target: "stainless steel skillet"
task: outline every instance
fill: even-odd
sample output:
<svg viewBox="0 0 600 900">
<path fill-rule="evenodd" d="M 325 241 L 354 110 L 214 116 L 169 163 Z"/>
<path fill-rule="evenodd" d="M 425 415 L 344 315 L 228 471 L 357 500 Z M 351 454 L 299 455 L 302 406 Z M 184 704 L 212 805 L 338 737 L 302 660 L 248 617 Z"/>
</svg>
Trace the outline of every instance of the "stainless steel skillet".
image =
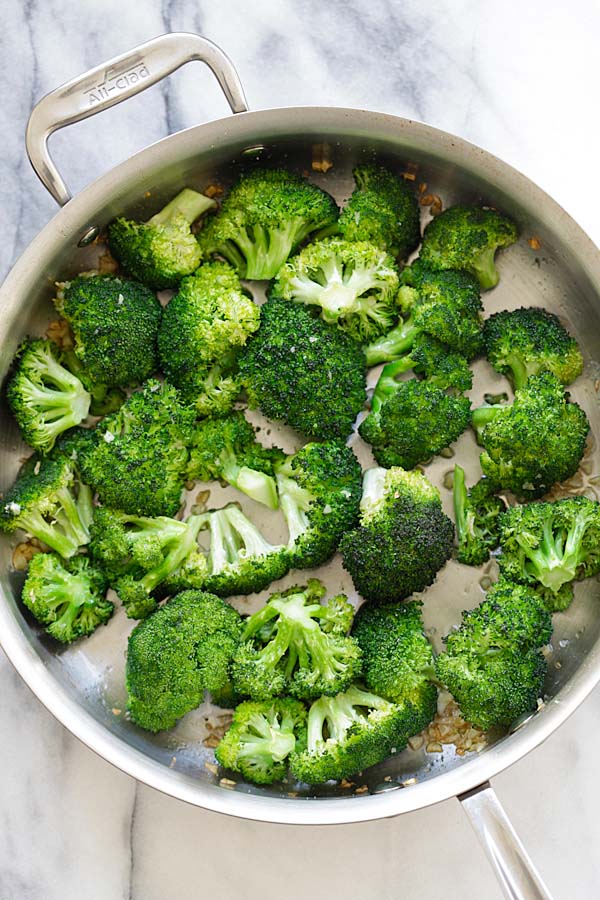
<svg viewBox="0 0 600 900">
<path fill-rule="evenodd" d="M 585 349 L 587 372 L 572 394 L 586 408 L 596 435 L 600 424 L 595 388 L 600 349 L 600 254 L 588 238 L 556 203 L 519 173 L 486 152 L 455 137 L 416 122 L 363 110 L 311 107 L 249 112 L 234 68 L 219 48 L 197 35 L 173 34 L 160 37 L 81 76 L 44 98 L 33 111 L 27 132 L 27 147 L 34 169 L 63 208 L 28 247 L 0 290 L 0 376 L 4 375 L 20 339 L 27 333 L 42 333 L 51 315 L 52 282 L 94 265 L 101 250 L 89 243 L 116 213 L 147 216 L 185 185 L 201 188 L 215 178 L 227 184 L 246 155 L 261 156 L 268 162 L 310 171 L 315 144 L 328 143 L 334 168 L 317 179 L 341 201 L 351 191 L 351 169 L 358 159 L 373 155 L 403 171 L 408 162 L 418 166 L 417 178 L 448 204 L 455 201 L 493 204 L 517 218 L 524 238 L 501 259 L 501 285 L 485 298 L 489 309 L 537 302 L 565 317 Z M 121 614 L 88 641 L 59 653 L 24 617 L 18 602 L 19 579 L 11 570 L 12 545 L 6 540 L 0 544 L 0 639 L 5 652 L 36 695 L 65 726 L 100 755 L 139 780 L 190 803 L 238 816 L 282 823 L 327 824 L 362 821 L 397 815 L 458 795 L 484 845 L 509 897 L 531 898 L 548 896 L 489 786 L 489 779 L 536 747 L 573 712 L 600 679 L 600 587 L 595 580 L 578 586 L 576 601 L 567 613 L 556 617 L 545 704 L 537 713 L 477 754 L 404 752 L 371 771 L 357 783 L 361 790 L 338 786 L 299 792 L 288 787 L 259 788 L 222 779 L 203 740 L 213 712 L 206 707 L 189 715 L 172 735 L 149 736 L 134 728 L 124 715 L 123 670 L 126 635 L 131 625 Z M 159 142 L 106 173 L 72 200 L 47 151 L 47 138 L 53 131 L 131 97 L 192 59 L 206 62 L 213 69 L 236 115 L 181 132 Z M 479 602 L 481 573 L 450 562 L 426 598 L 426 617 L 435 641 L 459 620 L 461 609 Z M 11 417 L 0 409 L 0 488 L 11 483 L 24 451 Z M 594 447 L 586 460 L 583 481 L 574 488 L 593 491 L 600 462 Z M 502 387 L 481 364 L 472 396 L 479 402 L 483 391 Z M 455 449 L 475 476 L 476 454 L 471 438 L 465 436 Z M 440 457 L 427 472 L 440 485 L 450 462 Z M 335 563 L 325 573 L 332 584 L 352 592 Z M 536 237 L 539 249 L 531 250 L 527 237 Z"/>
</svg>

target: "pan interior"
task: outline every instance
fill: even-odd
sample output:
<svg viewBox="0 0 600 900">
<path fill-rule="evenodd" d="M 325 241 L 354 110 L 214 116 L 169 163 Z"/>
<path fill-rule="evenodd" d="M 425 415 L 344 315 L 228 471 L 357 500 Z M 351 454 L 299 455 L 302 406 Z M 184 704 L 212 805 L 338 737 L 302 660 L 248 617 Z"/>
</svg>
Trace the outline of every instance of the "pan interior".
<svg viewBox="0 0 600 900">
<path fill-rule="evenodd" d="M 316 135 L 291 134 L 264 142 L 266 148 L 244 152 L 239 142 L 225 138 L 220 146 L 200 144 L 194 149 L 187 140 L 184 157 L 156 171 L 150 165 L 119 191 L 109 190 L 93 224 L 105 225 L 116 212 L 146 219 L 184 184 L 201 190 L 213 181 L 228 186 L 242 165 L 252 165 L 256 159 L 306 173 L 342 202 L 352 193 L 352 168 L 358 161 L 375 158 L 403 173 L 410 162 L 416 185 L 427 184 L 422 193 L 440 195 L 445 207 L 456 202 L 494 205 L 515 217 L 521 229 L 520 242 L 499 257 L 500 285 L 484 296 L 486 312 L 526 305 L 541 305 L 559 315 L 581 344 L 586 360 L 585 373 L 571 389 L 572 396 L 588 412 L 594 436 L 600 434 L 597 388 L 600 375 L 600 324 L 595 292 L 579 261 L 570 253 L 552 221 L 543 221 L 526 197 L 512 196 L 494 180 L 473 173 L 458 153 L 411 145 L 408 135 L 399 135 L 396 147 L 366 134 L 358 137 L 325 135 L 333 167 L 325 174 L 311 171 Z M 24 613 L 17 599 L 23 576 L 10 570 L 13 542 L 3 538 L 0 548 L 4 586 L 15 616 L 29 644 L 49 675 L 107 730 L 160 765 L 198 783 L 275 797 L 353 797 L 356 787 L 378 793 L 416 778 L 419 783 L 469 762 L 470 754 L 460 757 L 449 744 L 440 754 L 406 750 L 353 780 L 351 785 L 327 785 L 314 790 L 289 784 L 257 789 L 216 768 L 211 743 L 226 720 L 224 711 L 206 704 L 185 717 L 172 732 L 151 736 L 127 721 L 124 682 L 126 638 L 133 625 L 120 608 L 107 627 L 67 649 L 57 648 Z M 101 245 L 79 249 L 75 232 L 62 239 L 60 251 L 45 256 L 43 266 L 22 279 L 23 304 L 2 313 L 0 362 L 5 375 L 17 343 L 26 334 L 40 335 L 55 316 L 51 304 L 53 282 L 94 267 L 105 248 Z M 552 700 L 582 666 L 600 631 L 597 578 L 576 585 L 576 598 L 568 612 L 554 616 L 555 630 L 548 659 L 547 698 Z M 460 612 L 481 602 L 486 581 L 495 577 L 495 562 L 476 570 L 450 561 L 423 598 L 425 622 L 432 640 L 439 650 L 441 636 L 460 620 Z M 428 476 L 440 489 L 445 509 L 451 516 L 451 494 L 445 478 L 457 458 L 466 469 L 469 484 L 478 478 L 478 452 L 472 433 L 465 433 L 452 448 L 452 457 L 438 456 L 425 469 Z M 196 485 L 187 500 L 193 504 L 198 493 L 210 487 L 209 507 L 237 499 L 271 539 L 284 539 L 285 531 L 280 514 L 271 513 L 231 489 L 213 485 Z M 4 405 L 0 412 L 0 489 L 7 490 L 27 449 Z M 581 472 L 568 487 L 599 499 L 600 458 L 596 439 L 592 439 Z M 479 406 L 486 393 L 509 392 L 508 383 L 484 362 L 476 363 L 472 403 Z M 337 557 L 317 573 L 332 592 L 344 591 L 356 602 L 356 593 Z M 297 436 L 252 414 L 253 421 L 261 427 L 261 438 L 291 450 L 298 446 Z M 243 612 L 257 608 L 269 591 L 232 601 Z M 373 463 L 366 446 L 356 436 L 351 439 L 363 466 Z M 292 571 L 276 588 L 303 581 L 316 573 Z M 248 286 L 260 302 L 263 287 L 253 283 Z M 373 370 L 369 381 L 373 385 L 379 370 Z"/>
</svg>

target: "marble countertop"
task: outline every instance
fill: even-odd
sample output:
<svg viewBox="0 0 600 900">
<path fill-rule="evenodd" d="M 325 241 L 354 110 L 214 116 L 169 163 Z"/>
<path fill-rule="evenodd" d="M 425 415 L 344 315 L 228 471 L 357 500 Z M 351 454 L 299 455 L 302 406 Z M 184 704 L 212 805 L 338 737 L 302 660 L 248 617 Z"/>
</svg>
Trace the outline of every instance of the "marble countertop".
<svg viewBox="0 0 600 900">
<path fill-rule="evenodd" d="M 147 0 L 142 5 L 114 0 L 4 0 L 3 9 L 0 129 L 3 136 L 0 171 L 3 199 L 3 240 L 0 246 L 0 270 L 3 274 L 56 209 L 30 169 L 22 142 L 30 106 L 47 91 L 93 65 L 164 31 L 197 31 L 219 43 L 236 63 L 252 108 L 313 103 L 369 108 L 416 118 L 466 137 L 508 161 L 547 189 L 600 243 L 600 190 L 592 177 L 600 149 L 600 123 L 596 111 L 600 7 L 594 0 L 529 0 L 401 0 L 255 0 L 250 4 L 237 0 Z M 1 656 L 0 667 L 0 900 L 177 900 L 206 893 L 216 898 L 296 899 L 331 891 L 347 900 L 378 898 L 497 900 L 501 893 L 457 800 L 393 820 L 319 829 L 266 825 L 230 819 L 184 805 L 136 783 L 91 753 L 54 721 Z M 600 692 L 598 688 L 562 729 L 537 750 L 494 781 L 497 792 L 556 899 L 597 897 L 600 878 L 597 760 L 600 737 Z M 74 192 L 100 173 L 164 134 L 226 113 L 225 102 L 207 71 L 191 66 L 139 97 L 53 138 L 55 157 Z"/>
</svg>

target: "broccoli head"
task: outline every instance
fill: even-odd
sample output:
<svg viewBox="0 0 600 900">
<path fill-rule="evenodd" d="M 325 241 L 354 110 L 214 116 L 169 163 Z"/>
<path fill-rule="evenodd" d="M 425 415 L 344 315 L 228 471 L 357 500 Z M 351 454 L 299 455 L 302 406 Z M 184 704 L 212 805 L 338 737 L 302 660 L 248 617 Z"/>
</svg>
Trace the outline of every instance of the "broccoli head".
<svg viewBox="0 0 600 900">
<path fill-rule="evenodd" d="M 270 544 L 258 529 L 239 508 L 235 503 L 203 515 L 203 523 L 210 528 L 210 549 L 208 559 L 209 572 L 205 584 L 206 589 L 223 596 L 258 592 L 287 573 L 290 567 L 290 558 L 285 547 Z"/>
<path fill-rule="evenodd" d="M 465 473 L 461 466 L 455 464 L 453 483 L 453 500 L 458 547 L 457 560 L 463 564 L 475 566 L 481 565 L 489 559 L 490 551 L 496 548 L 499 542 L 499 515 L 505 508 L 503 501 L 493 493 L 487 479 L 482 479 L 467 491 L 465 480 Z"/>
<path fill-rule="evenodd" d="M 41 458 L 36 455 L 29 458 L 21 469 L 14 484 L 5 495 L 0 506 L 0 530 L 11 533 L 19 529 L 41 541 L 64 558 L 72 558 L 90 539 L 90 526 L 93 516 L 93 495 L 91 489 L 79 479 L 75 450 L 68 454 L 56 448 L 50 456 Z"/>
<path fill-rule="evenodd" d="M 522 506 L 509 508 L 499 518 L 501 554 L 499 560 L 501 573 L 511 580 L 527 584 L 540 590 L 551 612 L 569 606 L 573 595 L 571 582 L 596 575 L 600 572 L 600 504 L 583 496 L 573 496 L 554 502 L 535 502 Z"/>
<path fill-rule="evenodd" d="M 492 288 L 498 283 L 499 277 L 495 264 L 495 255 L 497 250 L 511 245 L 517 240 L 518 232 L 515 223 L 507 217 L 490 208 L 470 208 L 455 206 L 447 209 L 433 219 L 425 228 L 420 254 L 420 258 L 433 268 L 442 270 L 449 269 L 465 269 L 475 276 L 484 290 Z"/>
<path fill-rule="evenodd" d="M 43 453 L 50 451 L 61 433 L 83 421 L 89 413 L 91 397 L 79 378 L 62 365 L 61 355 L 53 343 L 47 340 L 27 340 L 21 345 L 16 358 L 16 367 L 6 391 L 7 399 L 25 441 L 33 448 Z"/>
<path fill-rule="evenodd" d="M 414 192 L 405 179 L 380 166 L 366 163 L 354 169 L 356 187 L 340 216 L 338 225 L 339 231 L 348 242 L 368 241 L 384 249 L 394 257 L 405 259 L 420 243 L 420 219 L 419 206 Z"/>
<path fill-rule="evenodd" d="M 287 171 L 278 169 L 269 170 L 257 169 L 241 176 L 222 203 L 220 211 L 209 219 L 198 235 L 201 252 L 205 255 L 219 254 L 235 268 L 242 279 L 260 280 L 273 278 L 294 250 L 309 234 L 332 225 L 337 221 L 338 209 L 332 196 L 299 176 Z"/>
<path fill-rule="evenodd" d="M 321 240 L 307 246 L 285 264 L 278 274 L 272 290 L 273 296 L 319 308 L 321 317 L 330 324 L 337 325 L 351 336 L 362 343 L 372 340 L 390 330 L 397 318 L 397 294 L 399 286 L 398 273 L 393 260 L 385 251 L 367 241 L 354 243 L 334 237 Z"/>
<path fill-rule="evenodd" d="M 418 471 L 407 472 L 400 468 L 371 468 L 364 473 L 360 526 L 344 534 L 340 544 L 344 567 L 350 574 L 357 591 L 367 600 L 383 603 L 398 601 L 433 584 L 438 571 L 451 555 L 454 533 L 453 524 L 442 511 L 439 491 Z"/>
<path fill-rule="evenodd" d="M 294 751 L 290 757 L 290 770 L 299 781 L 314 784 L 346 778 L 382 761 L 391 754 L 402 750 L 410 737 L 419 731 L 418 717 L 410 703 L 393 703 L 356 685 L 353 685 L 344 692 L 332 697 L 323 696 L 314 702 L 309 709 L 307 725 L 307 749 Z"/>
<path fill-rule="evenodd" d="M 240 374 L 252 408 L 260 407 L 266 417 L 282 421 L 306 435 L 319 439 L 341 438 L 345 440 L 351 432 L 354 421 L 365 401 L 365 361 L 362 349 L 351 337 L 314 316 L 308 308 L 273 297 L 261 307 L 261 325 L 258 331 L 248 342 L 239 359 Z"/>
<path fill-rule="evenodd" d="M 309 443 L 275 467 L 279 499 L 289 532 L 288 548 L 292 567 L 297 568 L 313 568 L 323 564 L 335 553 L 342 535 L 357 524 L 362 486 L 362 474 L 360 465 L 351 449 L 336 440 L 320 443 Z"/>
<path fill-rule="evenodd" d="M 119 596 L 129 618 L 143 618 L 155 610 L 157 603 L 155 592 L 160 587 L 168 591 L 201 587 L 207 575 L 206 556 L 198 549 L 197 537 L 203 522 L 200 516 L 192 516 L 185 522 L 165 517 L 138 517 L 103 507 L 96 507 L 91 528 L 90 554 L 102 565 L 109 576 L 111 585 Z"/>
<path fill-rule="evenodd" d="M 105 598 L 107 582 L 103 573 L 92 565 L 85 556 L 77 556 L 65 563 L 56 553 L 38 553 L 31 559 L 22 593 L 23 603 L 51 636 L 62 643 L 69 643 L 80 637 L 88 636 L 101 624 L 106 624 L 114 609 L 113 604 Z"/>
<path fill-rule="evenodd" d="M 247 420 L 242 411 L 237 411 L 225 417 L 203 420 L 196 429 L 190 451 L 188 479 L 202 481 L 223 480 L 257 501 L 275 510 L 279 504 L 274 474 L 275 464 L 286 457 L 278 448 L 266 448 L 257 441 L 254 428 Z"/>
<path fill-rule="evenodd" d="M 484 601 L 475 609 L 464 613 L 461 627 L 446 638 L 446 652 L 436 658 L 437 677 L 446 685 L 457 701 L 465 718 L 475 726 L 484 729 L 500 726 L 507 727 L 520 716 L 535 708 L 536 702 L 542 693 L 546 667 L 545 659 L 539 649 L 549 641 L 552 633 L 551 618 L 540 597 L 528 587 L 501 581 L 489 591 Z"/>
<path fill-rule="evenodd" d="M 399 363 L 388 363 L 383 369 L 372 397 L 370 414 L 359 425 L 359 434 L 371 447 L 376 460 L 382 467 L 399 466 L 410 468 L 425 462 L 455 441 L 470 424 L 470 399 L 440 388 L 434 381 L 413 378 L 406 381 L 398 381 L 396 377 L 397 369 L 404 370 L 404 361 L 400 359 Z"/>
<path fill-rule="evenodd" d="M 361 674 L 361 654 L 357 642 L 336 626 L 336 616 L 345 624 L 352 618 L 353 609 L 343 594 L 322 605 L 325 588 L 317 579 L 311 579 L 306 586 L 295 586 L 270 596 L 265 606 L 246 620 L 241 643 L 236 652 L 232 669 L 234 690 L 237 694 L 263 700 L 280 695 L 291 695 L 299 699 L 315 699 L 322 695 L 334 695 L 345 689 Z"/>
<path fill-rule="evenodd" d="M 104 418 L 94 432 L 95 438 L 93 445 L 82 455 L 81 464 L 84 477 L 98 493 L 102 502 L 111 507 L 128 513 L 150 516 L 173 516 L 179 509 L 189 461 L 189 446 L 193 438 L 194 410 L 183 406 L 177 391 L 172 385 L 149 379 L 140 391 L 132 394 L 118 411 Z"/>
<path fill-rule="evenodd" d="M 404 314 L 404 319 L 387 333 L 364 347 L 368 366 L 403 358 L 411 353 L 419 337 L 425 334 L 446 345 L 452 351 L 470 359 L 481 350 L 483 321 L 480 291 L 477 280 L 466 271 L 438 271 L 419 258 L 410 266 L 404 269 L 400 277 L 401 285 L 398 296 L 400 307 Z"/>
<path fill-rule="evenodd" d="M 584 452 L 589 426 L 586 414 L 577 404 L 569 401 L 562 385 L 552 373 L 547 372 L 529 377 L 524 387 L 516 390 L 513 404 L 484 406 L 472 411 L 471 422 L 484 449 L 480 457 L 481 467 L 495 490 L 504 489 L 511 490 L 519 497 L 536 498 L 549 491 L 553 484 L 566 480 L 576 472 Z"/>
<path fill-rule="evenodd" d="M 224 767 L 240 774 L 249 781 L 259 784 L 267 784 L 283 780 L 287 771 L 287 760 L 291 753 L 304 747 L 306 742 L 306 709 L 301 702 L 288 698 L 282 698 L 258 702 L 249 701 L 239 704 L 234 713 L 232 724 L 215 750 L 216 760 Z"/>
<path fill-rule="evenodd" d="M 112 275 L 78 275 L 71 281 L 60 285 L 54 302 L 58 311 L 69 324 L 74 338 L 74 352 L 90 382 L 90 391 L 97 385 L 111 387 L 138 384 L 158 369 L 157 336 L 162 313 L 162 308 L 155 294 L 141 284 Z"/>
<path fill-rule="evenodd" d="M 179 289 L 164 311 L 158 338 L 161 367 L 168 380 L 179 389 L 185 401 L 196 405 L 199 413 L 203 415 L 230 411 L 241 390 L 236 375 L 236 356 L 251 334 L 258 329 L 260 321 L 260 309 L 243 289 L 236 273 L 227 263 L 217 261 L 203 265 L 194 275 L 184 279 Z"/>
<path fill-rule="evenodd" d="M 230 681 L 230 663 L 242 630 L 242 619 L 234 609 L 218 597 L 198 590 L 190 590 L 180 593 L 135 627 L 129 638 L 126 669 L 126 683 L 128 694 L 128 709 L 134 723 L 145 729 L 155 732 L 172 728 L 181 717 L 201 703 L 204 691 L 218 691 L 224 689 Z"/>
<path fill-rule="evenodd" d="M 415 728 L 419 732 L 434 719 L 437 708 L 437 690 L 435 686 L 435 672 L 433 650 L 428 638 L 424 635 L 420 603 L 413 601 L 408 603 L 393 603 L 380 606 L 364 605 L 357 614 L 352 631 L 363 653 L 363 676 L 367 688 L 382 697 L 395 703 L 411 703 L 418 718 Z"/>
<path fill-rule="evenodd" d="M 484 327 L 484 339 L 486 355 L 492 366 L 500 373 L 508 376 L 515 389 L 523 387 L 530 376 L 549 370 L 564 384 L 569 384 L 583 372 L 583 360 L 577 342 L 566 330 L 555 315 L 541 308 L 531 307 L 495 313 L 486 320 Z"/>
<path fill-rule="evenodd" d="M 127 272 L 148 287 L 158 290 L 176 288 L 181 279 L 195 271 L 202 259 L 202 253 L 190 226 L 203 213 L 217 205 L 215 201 L 186 187 L 161 210 L 146 222 L 139 222 L 121 217 L 114 220 L 109 226 L 109 245 L 111 252 Z"/>
</svg>

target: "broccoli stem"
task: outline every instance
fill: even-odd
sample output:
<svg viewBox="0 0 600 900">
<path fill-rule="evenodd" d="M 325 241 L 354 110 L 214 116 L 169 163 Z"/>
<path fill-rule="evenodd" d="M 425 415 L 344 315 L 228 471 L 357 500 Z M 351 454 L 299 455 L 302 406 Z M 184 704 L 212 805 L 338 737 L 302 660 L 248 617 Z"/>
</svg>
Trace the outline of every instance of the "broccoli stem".
<svg viewBox="0 0 600 900">
<path fill-rule="evenodd" d="M 239 753 L 239 758 L 249 758 L 254 760 L 267 769 L 273 762 L 281 762 L 294 750 L 296 741 L 293 731 L 286 732 L 281 729 L 276 720 L 275 724 L 269 721 L 265 715 L 256 715 L 248 723 L 247 730 L 242 737 Z"/>
<path fill-rule="evenodd" d="M 520 389 L 525 385 L 531 373 L 528 369 L 522 358 L 516 354 L 510 354 L 506 359 L 506 363 L 510 369 L 512 374 L 513 385 L 515 389 Z"/>
<path fill-rule="evenodd" d="M 265 539 L 258 529 L 241 511 L 237 506 L 228 506 L 223 511 L 226 519 L 233 528 L 243 543 L 244 556 L 264 556 L 269 554 L 273 548 Z M 237 561 L 237 552 L 235 561 Z"/>
<path fill-rule="evenodd" d="M 553 521 L 550 516 L 545 520 L 540 545 L 533 550 L 525 539 L 517 535 L 518 542 L 530 564 L 526 569 L 545 587 L 557 594 L 565 584 L 575 579 L 579 567 L 583 561 L 581 545 L 590 519 L 588 515 L 579 515 L 574 526 L 565 537 L 564 533 L 560 528 L 555 535 L 553 528 Z"/>
<path fill-rule="evenodd" d="M 287 526 L 289 534 L 288 546 L 293 546 L 299 537 L 304 534 L 309 526 L 308 512 L 313 501 L 312 495 L 305 489 L 299 486 L 294 479 L 279 473 L 276 475 L 281 507 Z"/>
<path fill-rule="evenodd" d="M 363 516 L 369 515 L 375 511 L 380 504 L 385 494 L 385 485 L 388 472 L 384 467 L 374 467 L 364 471 L 363 481 L 362 496 L 360 504 L 360 509 Z"/>
<path fill-rule="evenodd" d="M 216 206 L 215 200 L 207 197 L 191 189 L 185 188 L 162 209 L 149 220 L 146 224 L 155 225 L 165 225 L 170 223 L 175 216 L 183 216 L 190 225 L 201 215 L 207 210 Z"/>
<path fill-rule="evenodd" d="M 459 545 L 468 538 L 468 534 L 466 525 L 467 521 L 467 514 L 466 509 L 468 501 L 464 469 L 460 466 L 455 464 L 453 482 L 453 501 L 457 536 Z"/>
<path fill-rule="evenodd" d="M 224 480 L 254 500 L 273 510 L 278 508 L 279 503 L 275 481 L 273 477 L 246 466 L 239 466 L 234 455 L 230 454 L 222 458 L 221 473 Z"/>
<path fill-rule="evenodd" d="M 489 247 L 473 260 L 471 266 L 481 285 L 482 289 L 487 290 L 496 286 L 499 280 L 499 275 L 494 262 L 496 247 Z"/>
<path fill-rule="evenodd" d="M 475 431 L 479 434 L 482 428 L 494 419 L 502 409 L 509 408 L 505 405 L 485 405 L 471 411 L 471 424 Z"/>
<path fill-rule="evenodd" d="M 411 369 L 414 361 L 407 357 L 388 364 L 383 368 L 375 389 L 371 403 L 371 407 L 372 413 L 377 414 L 380 410 L 386 400 L 398 390 L 398 385 L 397 376 Z"/>
<path fill-rule="evenodd" d="M 381 363 L 393 361 L 412 349 L 415 339 L 419 333 L 419 329 L 413 324 L 412 317 L 408 317 L 404 322 L 400 322 L 398 326 L 390 331 L 385 335 L 364 348 L 367 366 L 372 367 Z"/>
<path fill-rule="evenodd" d="M 167 551 L 164 555 L 163 560 L 159 565 L 153 568 L 142 577 L 141 583 L 145 590 L 150 593 L 176 570 L 196 548 L 196 541 L 200 528 L 204 522 L 204 516 L 192 516 L 186 522 L 187 527 L 182 536 L 178 531 L 167 546 Z"/>
</svg>

